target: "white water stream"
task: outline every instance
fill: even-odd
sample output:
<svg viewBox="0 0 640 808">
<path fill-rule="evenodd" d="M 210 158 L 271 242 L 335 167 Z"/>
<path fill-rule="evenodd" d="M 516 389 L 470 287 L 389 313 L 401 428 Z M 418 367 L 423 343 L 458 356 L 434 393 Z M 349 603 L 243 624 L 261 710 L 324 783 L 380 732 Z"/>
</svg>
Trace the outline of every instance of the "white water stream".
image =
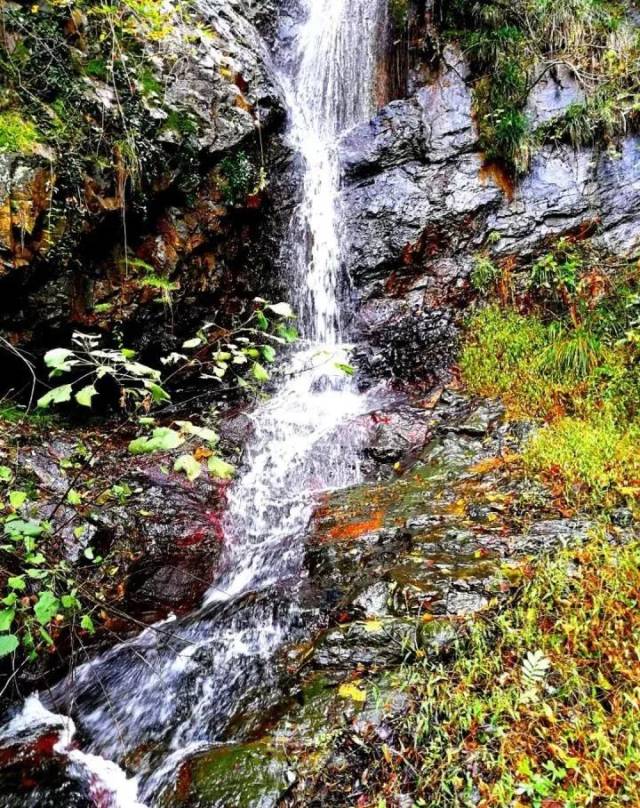
<svg viewBox="0 0 640 808">
<path fill-rule="evenodd" d="M 295 39 L 295 53 L 282 54 L 282 81 L 289 109 L 291 145 L 300 153 L 303 165 L 302 201 L 292 223 L 287 252 L 292 268 L 292 296 L 300 314 L 301 346 L 291 359 L 282 384 L 270 400 L 254 412 L 254 437 L 245 454 L 244 469 L 230 492 L 221 570 L 199 613 L 150 628 L 134 641 L 119 646 L 77 670 L 73 680 L 55 689 L 53 702 L 73 714 L 86 739 L 85 751 L 69 755 L 70 776 L 76 778 L 89 771 L 91 781 L 105 781 L 100 807 L 129 808 L 157 805 L 182 760 L 219 740 L 232 719 L 278 681 L 272 660 L 277 649 L 301 629 L 295 594 L 304 578 L 304 537 L 318 492 L 353 484 L 359 480 L 358 456 L 363 436 L 353 426 L 355 418 L 373 407 L 366 397 L 358 395 L 349 376 L 335 366 L 345 361 L 339 303 L 342 221 L 338 204 L 340 174 L 337 142 L 342 133 L 374 112 L 376 57 L 385 19 L 386 0 L 302 0 L 304 14 Z M 136 781 L 126 778 L 113 762 L 150 742 L 162 751 L 144 763 Z"/>
</svg>

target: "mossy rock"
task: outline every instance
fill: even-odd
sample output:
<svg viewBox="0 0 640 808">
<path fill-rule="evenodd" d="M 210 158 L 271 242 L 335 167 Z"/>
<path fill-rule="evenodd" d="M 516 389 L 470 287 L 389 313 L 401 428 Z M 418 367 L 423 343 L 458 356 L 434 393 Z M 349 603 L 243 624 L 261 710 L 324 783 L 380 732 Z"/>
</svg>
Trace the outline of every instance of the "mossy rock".
<svg viewBox="0 0 640 808">
<path fill-rule="evenodd" d="M 293 781 L 293 775 L 282 753 L 263 741 L 239 745 L 227 745 L 216 747 L 194 758 L 187 764 L 188 768 L 179 774 L 175 793 L 168 804 L 188 806 L 194 808 L 269 808 L 276 805 Z"/>
</svg>

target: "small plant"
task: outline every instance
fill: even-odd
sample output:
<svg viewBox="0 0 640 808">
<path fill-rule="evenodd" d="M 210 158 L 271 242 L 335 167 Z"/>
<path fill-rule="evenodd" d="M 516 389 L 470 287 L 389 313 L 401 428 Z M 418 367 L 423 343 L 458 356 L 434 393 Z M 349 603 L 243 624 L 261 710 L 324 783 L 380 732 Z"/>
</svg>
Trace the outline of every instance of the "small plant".
<svg viewBox="0 0 640 808">
<path fill-rule="evenodd" d="M 129 451 L 133 454 L 171 453 L 173 450 L 180 449 L 182 453 L 173 462 L 173 471 L 182 472 L 192 481 L 199 477 L 203 470 L 202 460 L 206 461 L 206 467 L 211 477 L 223 480 L 231 478 L 234 473 L 234 467 L 214 452 L 219 439 L 215 431 L 207 427 L 197 426 L 189 421 L 175 421 L 176 429 L 169 427 L 152 427 L 150 434 L 138 437 L 130 442 Z"/>
<path fill-rule="evenodd" d="M 33 515 L 29 494 L 25 491 L 14 489 L 3 492 L 6 499 L 0 519 L 4 543 L 0 545 L 6 584 L 3 595 L 0 599 L 0 657 L 12 654 L 21 646 L 30 660 L 35 659 L 40 648 L 54 646 L 56 636 L 77 622 L 78 628 L 90 633 L 94 632 L 93 620 L 69 562 L 60 559 L 52 545 L 52 527 L 50 523 Z M 94 554 L 90 546 L 84 548 L 84 557 L 93 564 L 100 564 L 103 560 Z M 81 524 L 74 529 L 79 538 L 85 533 L 85 526 Z M 78 495 L 71 491 L 70 504 L 79 504 Z M 12 479 L 5 474 L 0 486 L 7 486 Z"/>
<path fill-rule="evenodd" d="M 75 332 L 72 338 L 73 349 L 55 348 L 46 353 L 44 359 L 46 365 L 50 370 L 50 379 L 71 374 L 72 381 L 53 388 L 38 400 L 38 406 L 44 410 L 51 405 L 67 403 L 73 399 L 82 406 L 91 407 L 93 399 L 97 394 L 100 381 L 109 378 L 119 387 L 119 401 L 122 408 L 126 408 L 132 403 L 149 405 L 169 400 L 169 395 L 160 383 L 161 375 L 159 371 L 135 361 L 135 352 L 127 348 L 115 349 L 101 347 L 101 337 Z"/>
<path fill-rule="evenodd" d="M 230 205 L 239 204 L 250 194 L 263 190 L 266 185 L 266 178 L 263 170 L 257 170 L 244 152 L 240 152 L 232 157 L 226 157 L 220 162 L 219 169 L 221 180 L 221 185 L 224 201 Z"/>
<path fill-rule="evenodd" d="M 470 278 L 471 284 L 475 290 L 481 293 L 486 293 L 492 289 L 500 278 L 501 274 L 501 270 L 488 258 L 484 256 L 477 256 L 474 261 L 473 269 Z"/>
</svg>

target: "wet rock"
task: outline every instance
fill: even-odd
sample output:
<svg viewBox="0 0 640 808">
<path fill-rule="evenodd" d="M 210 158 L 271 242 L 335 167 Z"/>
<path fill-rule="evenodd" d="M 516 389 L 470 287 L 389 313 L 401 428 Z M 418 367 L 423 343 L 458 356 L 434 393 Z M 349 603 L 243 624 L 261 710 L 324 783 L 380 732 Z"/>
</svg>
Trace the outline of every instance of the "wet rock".
<svg viewBox="0 0 640 808">
<path fill-rule="evenodd" d="M 562 546 L 567 546 L 585 539 L 594 526 L 593 522 L 585 519 L 553 519 L 534 522 L 525 535 L 514 538 L 513 545 L 517 552 L 535 554 L 550 551 Z"/>
<path fill-rule="evenodd" d="M 178 775 L 172 804 L 193 808 L 227 808 L 232 804 L 238 808 L 275 808 L 295 780 L 295 774 L 288 764 L 284 754 L 267 743 L 258 741 L 250 744 L 220 746 L 199 754 L 182 764 Z"/>
<path fill-rule="evenodd" d="M 455 354 L 457 318 L 451 314 L 451 306 L 464 307 L 472 293 L 468 279 L 478 252 L 483 248 L 494 261 L 526 264 L 559 237 L 578 233 L 590 235 L 598 246 L 613 254 L 632 257 L 640 252 L 640 237 L 634 224 L 640 211 L 640 140 L 632 136 L 622 139 L 617 152 L 546 145 L 533 158 L 529 172 L 515 184 L 497 166 L 486 166 L 479 151 L 464 60 L 458 50 L 448 47 L 443 56 L 441 70 L 408 99 L 387 104 L 371 122 L 355 128 L 342 142 L 345 182 L 340 199 L 348 223 L 345 256 L 356 299 L 355 331 L 370 347 L 360 353 L 364 379 L 375 379 L 388 372 L 409 379 L 440 376 Z M 528 109 L 535 126 L 550 121 L 583 96 L 567 67 L 546 71 L 533 88 Z M 416 359 L 416 347 L 425 359 L 422 367 Z"/>
<path fill-rule="evenodd" d="M 504 416 L 504 408 L 499 402 L 484 402 L 470 413 L 465 419 L 458 423 L 455 423 L 447 427 L 449 431 L 459 433 L 480 437 L 488 434 L 497 421 Z"/>
<path fill-rule="evenodd" d="M 376 426 L 370 443 L 366 449 L 368 455 L 378 462 L 387 464 L 396 462 L 406 454 L 421 448 L 424 444 L 429 433 L 429 423 L 425 416 L 424 410 L 407 408 L 387 414 L 374 415 Z"/>
<path fill-rule="evenodd" d="M 445 47 L 442 57 L 442 69 L 436 80 L 417 91 L 417 98 L 423 113 L 425 157 L 428 161 L 437 162 L 473 149 L 477 144 L 477 136 L 473 120 L 471 92 L 466 82 L 469 71 L 459 50 L 451 45 Z"/>
<path fill-rule="evenodd" d="M 11 154 L 0 154 L 0 274 L 0 278 L 12 269 L 27 266 L 34 256 L 45 253 L 50 247 L 54 236 L 51 229 L 52 219 L 47 214 L 51 207 L 52 191 L 55 180 L 54 166 L 45 158 Z"/>
<path fill-rule="evenodd" d="M 457 581 L 456 588 L 449 592 L 446 598 L 446 614 L 461 616 L 472 614 L 485 608 L 489 604 L 489 599 L 484 591 L 477 591 L 469 584 Z"/>
</svg>

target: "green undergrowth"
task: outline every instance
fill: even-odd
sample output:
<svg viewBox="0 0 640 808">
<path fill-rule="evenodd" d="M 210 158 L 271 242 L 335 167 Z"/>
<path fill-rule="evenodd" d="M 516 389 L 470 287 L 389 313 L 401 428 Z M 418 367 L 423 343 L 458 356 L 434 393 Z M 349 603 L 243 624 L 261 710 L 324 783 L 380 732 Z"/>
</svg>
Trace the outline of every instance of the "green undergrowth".
<svg viewBox="0 0 640 808">
<path fill-rule="evenodd" d="M 501 161 L 514 175 L 525 171 L 536 148 L 547 141 L 568 141 L 576 145 L 610 141 L 638 125 L 638 102 L 640 98 L 640 45 L 637 28 L 631 20 L 625 3 L 606 0 L 526 0 L 479 2 L 475 0 L 456 0 L 451 3 L 440 3 L 440 19 L 446 37 L 459 40 L 470 62 L 474 79 L 474 94 L 481 144 L 487 159 Z M 571 106 L 564 115 L 534 132 L 526 110 L 526 102 L 530 92 L 543 74 L 556 70 L 560 66 L 569 70 L 584 93 L 584 100 Z"/>
<path fill-rule="evenodd" d="M 502 399 L 510 417 L 537 420 L 542 425 L 524 447 L 524 462 L 529 475 L 540 476 L 571 506 L 607 511 L 624 505 L 636 511 L 640 494 L 640 464 L 636 449 L 640 431 L 640 381 L 638 267 L 630 263 L 608 269 L 584 248 L 561 240 L 552 251 L 542 256 L 519 279 L 506 279 L 511 288 L 505 293 L 505 274 L 483 271 L 490 301 L 500 287 L 504 302 L 490 302 L 471 316 L 459 365 L 470 393 Z"/>
<path fill-rule="evenodd" d="M 623 546 L 612 544 L 606 535 L 596 535 L 580 548 L 565 549 L 553 560 L 538 564 L 515 604 L 471 623 L 456 648 L 452 664 L 425 663 L 407 668 L 404 673 L 412 711 L 402 721 L 402 754 L 380 756 L 381 779 L 393 784 L 401 770 L 408 777 L 418 806 L 456 806 L 558 808 L 604 805 L 616 808 L 640 804 L 640 618 L 635 607 L 640 589 L 640 547 L 636 541 Z"/>
</svg>

